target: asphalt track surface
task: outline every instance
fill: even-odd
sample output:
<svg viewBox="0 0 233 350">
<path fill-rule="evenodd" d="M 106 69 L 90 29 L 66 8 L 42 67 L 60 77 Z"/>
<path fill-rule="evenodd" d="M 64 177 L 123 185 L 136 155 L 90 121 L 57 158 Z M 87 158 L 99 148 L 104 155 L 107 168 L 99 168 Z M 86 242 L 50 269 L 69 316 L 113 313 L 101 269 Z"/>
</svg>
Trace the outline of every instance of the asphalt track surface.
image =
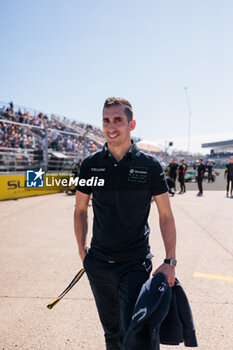
<svg viewBox="0 0 233 350">
<path fill-rule="evenodd" d="M 0 277 L 0 325 L 0 349 L 40 350 L 89 349 L 101 350 L 105 349 L 102 329 L 99 322 L 93 297 L 85 274 L 74 288 L 51 310 L 46 309 L 47 304 L 55 299 L 67 286 L 82 266 L 79 257 L 73 227 L 74 197 L 61 193 L 10 201 L 0 202 Z M 207 191 L 202 198 L 196 197 L 196 191 L 173 197 L 171 201 L 176 223 L 178 238 L 177 255 L 178 261 L 177 276 L 184 288 L 191 304 L 198 338 L 199 350 L 233 350 L 233 226 L 233 199 L 225 198 L 225 191 Z M 164 249 L 159 231 L 158 216 L 155 204 L 153 202 L 149 220 L 151 231 L 150 240 L 154 256 L 153 263 L 155 269 L 164 258 Z M 184 349 L 183 345 L 174 347 L 170 346 L 161 346 L 161 350 Z M 89 239 L 91 235 L 92 207 L 89 207 Z M 195 277 L 195 273 L 204 273 L 205 278 Z"/>
</svg>

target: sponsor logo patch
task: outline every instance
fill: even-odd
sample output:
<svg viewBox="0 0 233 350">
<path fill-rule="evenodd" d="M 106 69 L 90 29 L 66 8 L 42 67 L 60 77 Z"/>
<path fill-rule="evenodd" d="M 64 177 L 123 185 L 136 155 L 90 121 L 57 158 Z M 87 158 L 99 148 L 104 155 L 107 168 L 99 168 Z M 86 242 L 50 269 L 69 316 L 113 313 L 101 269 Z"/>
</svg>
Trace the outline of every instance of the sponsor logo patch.
<svg viewBox="0 0 233 350">
<path fill-rule="evenodd" d="M 96 172 L 103 172 L 107 169 L 103 168 L 91 168 L 91 171 Z"/>
<path fill-rule="evenodd" d="M 131 182 L 142 183 L 146 183 L 147 179 L 148 169 L 147 167 L 130 167 L 129 170 L 128 177 L 128 181 Z"/>
</svg>

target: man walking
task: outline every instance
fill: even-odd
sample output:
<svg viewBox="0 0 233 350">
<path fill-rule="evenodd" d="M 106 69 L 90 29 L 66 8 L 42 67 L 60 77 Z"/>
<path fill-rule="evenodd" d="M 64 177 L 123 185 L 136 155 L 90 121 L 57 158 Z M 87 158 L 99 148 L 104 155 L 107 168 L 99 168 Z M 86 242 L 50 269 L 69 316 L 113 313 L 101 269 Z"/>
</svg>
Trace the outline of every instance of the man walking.
<svg viewBox="0 0 233 350">
<path fill-rule="evenodd" d="M 178 165 L 175 160 L 175 158 L 172 158 L 171 162 L 168 166 L 167 171 L 168 169 L 168 175 L 174 182 L 174 188 L 176 192 L 176 181 L 177 175 Z"/>
<path fill-rule="evenodd" d="M 213 182 L 214 182 L 213 168 L 213 164 L 211 160 L 208 160 L 206 164 L 206 169 L 208 172 L 208 183 Z"/>
<path fill-rule="evenodd" d="M 131 141 L 130 134 L 137 124 L 133 118 L 132 106 L 128 101 L 122 98 L 108 98 L 105 102 L 103 110 L 103 129 L 107 142 L 101 151 L 86 157 L 81 166 L 80 179 L 87 179 L 93 176 L 104 179 L 104 187 L 91 187 L 78 185 L 76 195 L 76 206 L 74 216 L 75 233 L 79 250 L 79 254 L 87 274 L 95 300 L 100 320 L 104 330 L 106 350 L 124 350 L 123 340 L 129 325 L 136 300 L 142 286 L 149 277 L 152 267 L 149 240 L 149 228 L 147 220 L 149 214 L 152 196 L 157 206 L 159 215 L 161 232 L 165 248 L 165 260 L 153 273 L 163 272 L 171 288 L 174 284 L 175 278 L 176 236 L 174 220 L 170 205 L 165 176 L 161 166 L 157 159 L 145 154 L 138 150 L 135 143 Z M 93 209 L 94 213 L 93 232 L 90 248 L 87 253 L 86 245 L 88 220 L 87 215 L 88 204 L 91 192 L 93 195 Z"/>
<path fill-rule="evenodd" d="M 197 180 L 199 192 L 198 192 L 197 196 L 202 196 L 203 194 L 203 189 L 202 182 L 203 184 L 204 175 L 206 168 L 204 164 L 203 165 L 203 160 L 201 157 L 199 160 L 199 166 L 198 164 L 196 169 L 197 171 Z"/>
<path fill-rule="evenodd" d="M 182 194 L 186 192 L 185 182 L 184 177 L 187 169 L 187 165 L 184 162 L 184 158 L 181 158 L 179 162 L 178 173 L 178 180 L 180 183 L 180 190 L 179 194 Z"/>
<path fill-rule="evenodd" d="M 226 195 L 228 198 L 229 192 L 230 189 L 230 195 L 232 198 L 233 188 L 233 156 L 230 156 L 229 161 L 225 168 L 225 172 L 224 176 L 227 180 L 227 186 Z"/>
</svg>

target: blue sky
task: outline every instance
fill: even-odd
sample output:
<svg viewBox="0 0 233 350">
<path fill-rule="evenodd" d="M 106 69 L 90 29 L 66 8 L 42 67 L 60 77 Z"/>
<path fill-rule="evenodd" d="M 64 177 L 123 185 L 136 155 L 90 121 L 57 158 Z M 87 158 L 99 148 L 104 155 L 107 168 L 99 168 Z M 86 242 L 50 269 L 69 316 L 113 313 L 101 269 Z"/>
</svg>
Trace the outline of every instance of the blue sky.
<svg viewBox="0 0 233 350">
<path fill-rule="evenodd" d="M 55 0 L 40 1 L 22 0 L 0 0 L 0 42 L 1 46 L 0 65 L 0 101 L 11 101 L 49 113 L 54 113 L 101 126 L 101 110 L 105 99 L 110 96 L 121 96 L 129 99 L 133 106 L 137 125 L 134 135 L 151 140 L 186 136 L 188 132 L 188 109 L 183 88 L 187 86 L 192 112 L 191 135 L 233 132 L 233 97 L 233 2 L 229 0 L 143 0 L 120 0 L 116 1 L 104 0 L 93 1 Z"/>
</svg>

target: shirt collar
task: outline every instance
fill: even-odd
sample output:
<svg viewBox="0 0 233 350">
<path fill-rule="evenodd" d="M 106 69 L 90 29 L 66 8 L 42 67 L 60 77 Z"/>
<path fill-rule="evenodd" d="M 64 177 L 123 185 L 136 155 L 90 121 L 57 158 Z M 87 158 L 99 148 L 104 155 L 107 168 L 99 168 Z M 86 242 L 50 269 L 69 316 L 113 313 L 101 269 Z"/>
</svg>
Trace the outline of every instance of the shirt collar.
<svg viewBox="0 0 233 350">
<path fill-rule="evenodd" d="M 137 145 L 136 144 L 132 139 L 131 141 L 131 146 L 127 152 L 126 152 L 124 156 L 131 157 L 135 157 L 135 156 L 138 151 Z M 102 151 L 101 152 L 103 158 L 107 157 L 111 157 L 111 153 L 109 151 L 107 146 L 107 142 L 106 142 L 103 147 Z"/>
</svg>

